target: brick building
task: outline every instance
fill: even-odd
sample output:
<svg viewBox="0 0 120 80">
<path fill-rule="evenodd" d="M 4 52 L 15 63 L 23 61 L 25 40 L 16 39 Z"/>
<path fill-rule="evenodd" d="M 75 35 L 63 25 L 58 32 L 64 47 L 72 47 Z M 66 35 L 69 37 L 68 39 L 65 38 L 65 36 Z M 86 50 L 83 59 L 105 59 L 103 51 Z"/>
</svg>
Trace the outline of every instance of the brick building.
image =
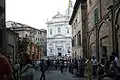
<svg viewBox="0 0 120 80">
<path fill-rule="evenodd" d="M 86 0 L 82 1 L 83 0 L 76 0 L 74 7 L 74 9 L 70 20 L 69 23 L 72 27 L 72 54 L 73 52 L 72 56 L 75 58 L 80 58 L 78 57 L 85 55 L 83 56 L 87 56 L 87 12 L 86 14 L 87 9 Z"/>
<path fill-rule="evenodd" d="M 119 29 L 120 25 L 120 0 L 87 0 L 87 7 L 88 5 L 87 9 L 88 23 L 88 40 L 89 48 L 88 48 L 90 56 L 94 55 L 95 56 L 99 59 L 98 60 L 100 59 L 102 54 L 106 54 L 109 58 L 109 55 L 111 55 L 111 52 L 114 52 L 119 54 L 120 57 L 120 27 Z"/>
</svg>

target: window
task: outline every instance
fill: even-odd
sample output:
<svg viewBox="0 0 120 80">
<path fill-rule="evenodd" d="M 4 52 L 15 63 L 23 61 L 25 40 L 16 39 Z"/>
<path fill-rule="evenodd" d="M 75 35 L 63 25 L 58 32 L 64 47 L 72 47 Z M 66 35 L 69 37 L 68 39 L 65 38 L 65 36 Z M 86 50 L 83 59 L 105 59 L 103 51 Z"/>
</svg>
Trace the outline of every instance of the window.
<svg viewBox="0 0 120 80">
<path fill-rule="evenodd" d="M 74 48 L 74 39 L 72 39 L 72 45 Z"/>
<path fill-rule="evenodd" d="M 27 38 L 28 36 L 26 33 L 25 37 Z"/>
<path fill-rule="evenodd" d="M 78 37 L 77 39 L 79 47 L 80 45 L 81 47 L 81 34 L 79 30 L 78 34 L 77 38 Z"/>
<path fill-rule="evenodd" d="M 52 53 L 52 49 L 50 49 L 50 53 Z"/>
<path fill-rule="evenodd" d="M 77 36 L 73 37 L 72 42 L 72 43 L 73 48 L 76 44 L 76 37 Z"/>
<path fill-rule="evenodd" d="M 62 32 L 61 31 L 61 28 L 58 28 L 58 33 Z"/>
<path fill-rule="evenodd" d="M 61 48 L 57 48 L 58 51 L 61 51 Z"/>
<path fill-rule="evenodd" d="M 68 53 L 70 53 L 70 50 L 68 48 Z"/>
<path fill-rule="evenodd" d="M 39 37 L 38 40 L 39 42 Z"/>
<path fill-rule="evenodd" d="M 38 34 L 41 34 L 41 31 L 39 31 Z"/>
<path fill-rule="evenodd" d="M 52 35 L 52 31 L 50 31 L 50 35 Z"/>
<path fill-rule="evenodd" d="M 99 22 L 99 12 L 97 7 L 94 11 L 94 22 L 95 24 Z"/>
<path fill-rule="evenodd" d="M 75 24 L 77 24 L 77 19 L 75 20 Z M 75 25 L 76 26 L 76 25 Z"/>
<path fill-rule="evenodd" d="M 37 42 L 37 38 L 36 36 L 36 40 Z"/>
<path fill-rule="evenodd" d="M 76 47 L 76 40 L 77 36 L 75 34 L 74 40 L 74 44 Z"/>
<path fill-rule="evenodd" d="M 69 34 L 69 29 L 67 29 L 67 34 Z"/>
</svg>

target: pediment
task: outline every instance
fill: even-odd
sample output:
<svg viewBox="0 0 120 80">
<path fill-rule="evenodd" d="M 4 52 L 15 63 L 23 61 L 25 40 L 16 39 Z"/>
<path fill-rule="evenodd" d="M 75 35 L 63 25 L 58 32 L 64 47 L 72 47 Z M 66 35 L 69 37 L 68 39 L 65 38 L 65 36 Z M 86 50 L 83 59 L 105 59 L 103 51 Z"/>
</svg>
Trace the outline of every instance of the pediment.
<svg viewBox="0 0 120 80">
<path fill-rule="evenodd" d="M 66 36 L 61 34 L 57 34 L 52 37 L 57 38 L 66 37 Z"/>
<path fill-rule="evenodd" d="M 58 12 L 55 16 L 51 17 L 53 18 L 51 19 L 62 18 L 65 16 L 63 15 Z"/>
</svg>

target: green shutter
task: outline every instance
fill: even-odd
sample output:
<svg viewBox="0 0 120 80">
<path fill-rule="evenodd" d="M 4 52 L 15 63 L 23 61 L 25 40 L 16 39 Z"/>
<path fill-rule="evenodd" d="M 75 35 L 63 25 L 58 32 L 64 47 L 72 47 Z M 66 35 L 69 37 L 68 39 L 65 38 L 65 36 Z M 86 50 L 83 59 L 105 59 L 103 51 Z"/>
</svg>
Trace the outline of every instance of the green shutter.
<svg viewBox="0 0 120 80">
<path fill-rule="evenodd" d="M 95 24 L 99 22 L 99 12 L 97 7 L 94 11 L 94 22 Z"/>
</svg>

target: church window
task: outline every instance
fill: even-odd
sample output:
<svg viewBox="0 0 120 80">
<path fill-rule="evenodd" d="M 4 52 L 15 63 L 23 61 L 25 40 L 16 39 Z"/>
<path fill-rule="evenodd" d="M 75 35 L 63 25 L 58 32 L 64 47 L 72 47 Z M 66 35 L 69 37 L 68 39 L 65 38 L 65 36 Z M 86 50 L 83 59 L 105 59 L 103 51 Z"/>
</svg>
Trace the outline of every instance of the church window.
<svg viewBox="0 0 120 80">
<path fill-rule="evenodd" d="M 50 35 L 52 35 L 52 31 L 50 31 Z"/>
<path fill-rule="evenodd" d="M 57 48 L 58 51 L 61 51 L 61 48 Z"/>
<path fill-rule="evenodd" d="M 58 28 L 58 32 L 60 33 L 61 32 L 61 28 Z"/>
<path fill-rule="evenodd" d="M 70 53 L 70 50 L 68 48 L 68 53 Z"/>
<path fill-rule="evenodd" d="M 79 31 L 77 37 L 77 41 L 79 46 L 81 46 L 81 31 Z"/>
<path fill-rule="evenodd" d="M 67 29 L 67 34 L 69 34 L 69 29 Z"/>
<path fill-rule="evenodd" d="M 50 49 L 50 53 L 52 53 L 52 49 Z"/>
</svg>

